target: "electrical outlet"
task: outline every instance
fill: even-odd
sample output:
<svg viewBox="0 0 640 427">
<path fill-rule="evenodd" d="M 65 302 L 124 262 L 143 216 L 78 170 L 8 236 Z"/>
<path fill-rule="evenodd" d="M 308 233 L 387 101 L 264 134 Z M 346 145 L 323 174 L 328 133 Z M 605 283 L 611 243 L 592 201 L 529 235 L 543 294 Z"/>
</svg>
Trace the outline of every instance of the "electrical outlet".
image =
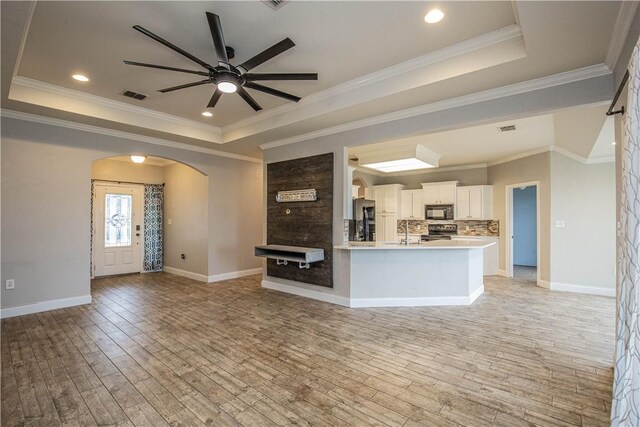
<svg viewBox="0 0 640 427">
<path fill-rule="evenodd" d="M 9 290 L 10 289 L 14 289 L 15 287 L 15 280 L 13 279 L 7 279 L 5 282 L 5 289 Z"/>
</svg>

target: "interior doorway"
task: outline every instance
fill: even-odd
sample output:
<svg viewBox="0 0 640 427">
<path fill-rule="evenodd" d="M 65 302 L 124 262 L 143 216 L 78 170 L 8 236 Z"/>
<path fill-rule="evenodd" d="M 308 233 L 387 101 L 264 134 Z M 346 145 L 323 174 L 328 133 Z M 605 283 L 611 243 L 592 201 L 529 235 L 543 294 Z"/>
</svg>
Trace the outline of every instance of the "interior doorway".
<svg viewBox="0 0 640 427">
<path fill-rule="evenodd" d="M 506 206 L 507 210 L 506 215 L 507 222 L 506 227 L 506 258 L 507 276 L 523 282 L 529 282 L 536 285 L 539 281 L 540 237 L 539 217 L 539 182 L 528 182 L 506 186 Z"/>
<path fill-rule="evenodd" d="M 143 214 L 143 187 L 139 185 L 95 182 L 94 186 L 93 215 L 94 232 L 93 275 L 97 277 L 121 274 L 140 273 L 142 269 L 144 233 Z"/>
</svg>

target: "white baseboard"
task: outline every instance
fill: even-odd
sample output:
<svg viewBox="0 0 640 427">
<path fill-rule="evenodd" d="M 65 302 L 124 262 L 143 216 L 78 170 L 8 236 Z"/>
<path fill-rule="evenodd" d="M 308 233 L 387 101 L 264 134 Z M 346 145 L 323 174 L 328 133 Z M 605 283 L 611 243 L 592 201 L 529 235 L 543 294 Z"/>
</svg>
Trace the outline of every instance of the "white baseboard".
<svg viewBox="0 0 640 427">
<path fill-rule="evenodd" d="M 498 268 L 497 273 L 498 276 L 507 277 L 507 274 L 505 270 L 501 270 L 499 269 Z"/>
<path fill-rule="evenodd" d="M 468 297 L 469 301 L 469 305 L 471 304 L 479 297 L 484 293 L 484 285 L 482 285 Z"/>
<path fill-rule="evenodd" d="M 206 282 L 208 281 L 208 276 L 201 274 L 175 268 L 174 267 L 164 266 L 162 271 L 172 274 L 192 279 L 197 281 Z"/>
<path fill-rule="evenodd" d="M 347 307 L 349 307 L 350 299 L 346 297 L 339 296 L 334 294 L 327 293 L 285 284 L 264 280 L 262 280 L 261 285 L 265 288 L 279 291 L 309 298 L 331 303 Z"/>
<path fill-rule="evenodd" d="M 579 293 L 595 295 L 612 297 L 616 297 L 616 290 L 612 288 L 591 287 L 589 286 L 569 284 L 554 282 L 550 282 L 550 289 L 554 291 L 561 291 Z"/>
<path fill-rule="evenodd" d="M 484 292 L 484 286 L 482 286 L 468 297 L 437 297 L 403 298 L 356 298 L 350 299 L 350 307 L 354 308 L 377 307 L 416 307 L 439 306 L 470 305 Z"/>
<path fill-rule="evenodd" d="M 35 313 L 52 310 L 70 307 L 79 305 L 90 304 L 92 301 L 92 295 L 84 295 L 84 296 L 65 298 L 46 301 L 27 305 L 5 308 L 0 310 L 0 318 L 7 318 Z"/>
<path fill-rule="evenodd" d="M 213 275 L 208 276 L 208 283 L 216 282 L 238 278 L 247 276 L 251 275 L 260 274 L 263 272 L 263 268 L 261 267 L 259 268 L 249 269 L 245 270 L 232 272 Z"/>
<path fill-rule="evenodd" d="M 484 291 L 483 285 L 468 297 L 444 297 L 422 298 L 348 298 L 328 293 L 270 281 L 262 280 L 262 287 L 266 288 L 331 303 L 352 308 L 379 307 L 410 307 L 431 306 L 454 305 L 469 305 L 475 301 Z"/>
</svg>

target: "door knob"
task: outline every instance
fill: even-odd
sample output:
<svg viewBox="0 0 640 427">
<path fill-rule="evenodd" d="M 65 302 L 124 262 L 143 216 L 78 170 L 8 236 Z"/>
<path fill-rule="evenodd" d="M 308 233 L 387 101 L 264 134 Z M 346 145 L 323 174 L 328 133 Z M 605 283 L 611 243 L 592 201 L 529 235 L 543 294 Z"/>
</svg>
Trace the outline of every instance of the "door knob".
<svg viewBox="0 0 640 427">
<path fill-rule="evenodd" d="M 139 237 L 140 235 L 140 233 L 136 233 L 136 236 Z"/>
</svg>

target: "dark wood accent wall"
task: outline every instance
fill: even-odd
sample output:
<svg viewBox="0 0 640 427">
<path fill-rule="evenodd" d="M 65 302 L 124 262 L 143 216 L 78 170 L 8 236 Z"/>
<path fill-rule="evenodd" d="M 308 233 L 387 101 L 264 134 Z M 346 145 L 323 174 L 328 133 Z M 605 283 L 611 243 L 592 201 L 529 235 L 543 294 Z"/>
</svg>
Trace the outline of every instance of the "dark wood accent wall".
<svg viewBox="0 0 640 427">
<path fill-rule="evenodd" d="M 300 269 L 298 263 L 290 262 L 286 265 L 277 265 L 275 260 L 267 259 L 267 272 L 269 276 L 287 279 L 327 287 L 333 287 L 333 176 L 334 162 L 333 153 L 267 164 L 267 244 L 276 244 L 320 248 L 324 249 L 325 261 L 310 264 L 310 269 Z M 300 190 L 303 189 L 316 189 L 318 201 L 279 203 L 276 200 L 277 191 Z M 290 214 L 286 213 L 289 208 Z"/>
</svg>

